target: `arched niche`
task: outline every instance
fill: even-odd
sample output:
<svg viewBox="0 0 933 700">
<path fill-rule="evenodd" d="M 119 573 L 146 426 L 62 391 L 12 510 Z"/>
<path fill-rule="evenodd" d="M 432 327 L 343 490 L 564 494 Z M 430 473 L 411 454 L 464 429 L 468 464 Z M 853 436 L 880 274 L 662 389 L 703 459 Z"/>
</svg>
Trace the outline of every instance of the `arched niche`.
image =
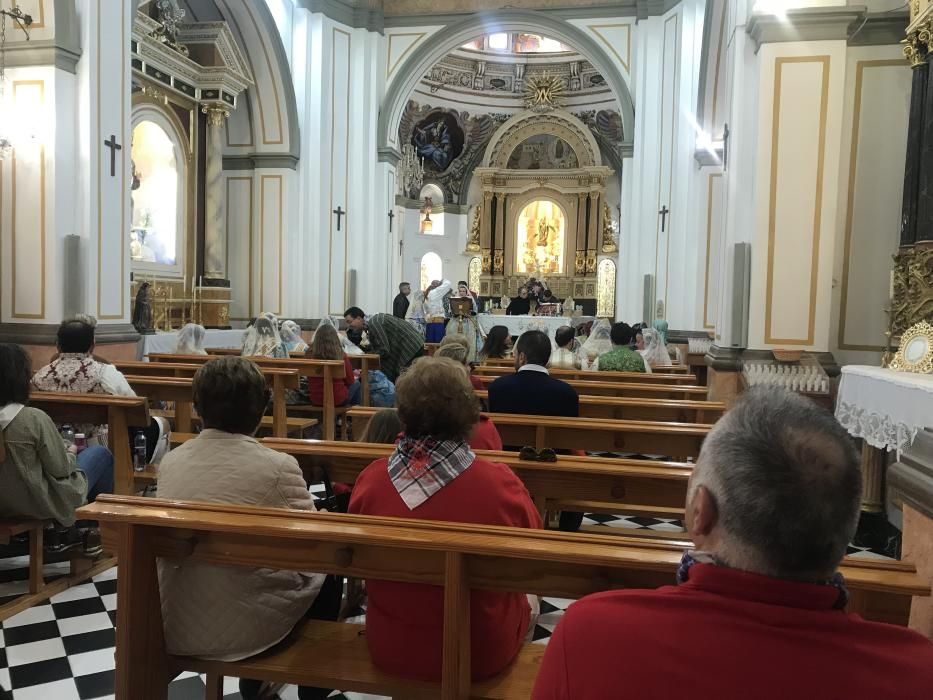
<svg viewBox="0 0 933 700">
<path fill-rule="evenodd" d="M 510 240 L 506 240 L 506 254 L 511 263 L 506 272 L 520 278 L 564 276 L 573 265 L 569 253 L 572 246 L 570 239 L 571 212 L 558 193 L 544 188 L 539 188 L 512 199 L 511 226 L 507 229 L 514 232 Z M 537 228 L 542 219 L 547 219 L 546 223 L 554 227 L 554 231 L 543 234 Z M 529 226 L 533 226 L 535 230 L 529 230 Z"/>
<path fill-rule="evenodd" d="M 401 146 L 399 142 L 398 128 L 407 103 L 422 77 L 450 51 L 481 35 L 510 31 L 518 31 L 546 35 L 573 47 L 601 72 L 618 101 L 623 121 L 624 145 L 630 145 L 633 140 L 635 125 L 634 104 L 628 86 L 616 68 L 605 47 L 584 30 L 563 19 L 539 12 L 526 10 L 500 10 L 473 14 L 436 32 L 415 47 L 394 73 L 395 77 L 388 86 L 379 113 L 377 143 L 380 160 L 391 160 L 398 157 Z"/>
<path fill-rule="evenodd" d="M 147 101 L 135 104 L 130 117 L 134 141 L 131 146 L 134 174 L 134 188 L 131 192 L 131 230 L 125 234 L 130 236 L 131 265 L 134 272 L 181 278 L 184 274 L 186 258 L 190 255 L 193 242 L 186 234 L 193 228 L 193 212 L 188 212 L 188 200 L 194 197 L 194 174 L 190 166 L 191 154 L 186 133 L 177 116 L 159 104 Z M 170 183 L 166 171 L 166 154 L 163 145 L 171 148 L 174 183 Z M 169 218 L 174 219 L 173 251 L 168 252 L 166 227 Z M 141 145 L 136 143 L 136 138 L 147 138 L 147 151 L 140 152 Z M 137 163 L 135 159 L 144 157 L 153 162 Z M 146 237 L 153 237 L 147 243 Z"/>
<path fill-rule="evenodd" d="M 561 140 L 571 148 L 576 156 L 576 168 L 601 166 L 602 162 L 599 147 L 591 132 L 577 117 L 563 110 L 554 110 L 544 113 L 526 112 L 513 116 L 498 129 L 491 140 L 484 157 L 483 167 L 502 169 L 508 169 L 510 160 L 516 149 L 533 137 L 551 136 Z"/>
</svg>

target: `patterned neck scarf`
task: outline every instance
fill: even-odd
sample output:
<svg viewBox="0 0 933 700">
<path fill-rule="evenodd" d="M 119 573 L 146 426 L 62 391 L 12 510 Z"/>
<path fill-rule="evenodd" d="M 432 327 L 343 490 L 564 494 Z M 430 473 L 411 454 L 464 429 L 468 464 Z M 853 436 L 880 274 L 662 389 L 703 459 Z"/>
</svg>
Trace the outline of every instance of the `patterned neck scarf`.
<svg viewBox="0 0 933 700">
<path fill-rule="evenodd" d="M 95 360 L 90 354 L 82 353 L 61 353 L 59 357 L 38 372 L 33 379 L 33 384 L 37 390 L 58 392 L 101 393 L 107 393 L 103 387 L 101 377 L 103 366 Z"/>
<path fill-rule="evenodd" d="M 388 461 L 388 472 L 391 480 L 406 505 L 413 510 L 422 504 L 465 471 L 475 459 L 475 454 L 465 442 L 452 440 L 438 441 L 428 438 L 415 438 L 403 436 Z"/>
<path fill-rule="evenodd" d="M 689 571 L 692 566 L 698 563 L 726 566 L 709 553 L 696 550 L 686 550 L 676 573 L 676 583 L 682 584 L 689 580 Z M 836 572 L 829 580 L 815 582 L 820 585 L 827 585 L 837 589 L 838 596 L 833 608 L 840 610 L 845 609 L 849 600 L 849 595 L 842 573 Z"/>
</svg>

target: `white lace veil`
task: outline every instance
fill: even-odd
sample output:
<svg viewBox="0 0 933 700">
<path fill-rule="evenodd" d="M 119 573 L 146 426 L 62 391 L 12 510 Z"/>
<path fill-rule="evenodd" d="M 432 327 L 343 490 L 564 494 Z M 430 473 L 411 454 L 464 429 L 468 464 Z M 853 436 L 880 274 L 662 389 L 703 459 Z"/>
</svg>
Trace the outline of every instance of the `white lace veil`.
<svg viewBox="0 0 933 700">
<path fill-rule="evenodd" d="M 642 332 L 645 344 L 645 348 L 639 351 L 646 363 L 653 367 L 671 364 L 671 359 L 666 347 L 662 340 L 661 334 L 656 330 L 652 328 L 644 328 Z"/>
<path fill-rule="evenodd" d="M 284 347 L 275 320 L 275 316 L 266 312 L 257 317 L 255 324 L 248 330 L 244 340 L 241 355 L 245 357 L 280 357 L 287 356 L 287 352 Z"/>
<path fill-rule="evenodd" d="M 206 332 L 203 326 L 192 323 L 188 323 L 178 333 L 175 354 L 202 355 L 206 355 L 207 353 L 204 348 L 204 343 Z"/>
<path fill-rule="evenodd" d="M 325 315 L 318 324 L 318 329 L 326 325 L 333 327 L 338 333 L 344 353 L 350 355 L 358 355 L 365 354 L 363 350 L 352 342 L 346 335 L 346 333 L 341 333 L 339 332 L 337 323 L 330 317 Z"/>
<path fill-rule="evenodd" d="M 291 352 L 302 353 L 307 351 L 308 346 L 301 336 L 301 329 L 299 325 L 291 320 L 285 320 L 281 326 L 281 339 L 288 351 Z"/>
<path fill-rule="evenodd" d="M 593 325 L 589 336 L 583 344 L 581 349 L 584 356 L 596 358 L 612 350 L 612 344 L 610 335 L 611 325 L 607 319 L 598 319 Z"/>
</svg>

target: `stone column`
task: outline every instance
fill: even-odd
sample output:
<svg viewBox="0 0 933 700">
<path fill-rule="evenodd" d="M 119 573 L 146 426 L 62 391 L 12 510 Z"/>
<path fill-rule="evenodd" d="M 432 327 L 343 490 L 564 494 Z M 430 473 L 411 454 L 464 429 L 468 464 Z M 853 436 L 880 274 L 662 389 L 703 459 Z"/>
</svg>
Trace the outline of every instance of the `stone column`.
<svg viewBox="0 0 933 700">
<path fill-rule="evenodd" d="M 224 200 L 222 168 L 223 131 L 224 121 L 230 113 L 226 106 L 218 104 L 203 105 L 201 110 L 207 117 L 206 131 L 205 194 L 205 243 L 204 276 L 208 279 L 227 280 L 226 262 L 226 244 L 224 228 Z"/>
<path fill-rule="evenodd" d="M 911 245 L 917 240 L 918 193 L 919 177 L 923 165 L 921 161 L 922 134 L 924 127 L 924 105 L 927 89 L 929 70 L 922 46 L 914 33 L 905 46 L 905 55 L 912 63 L 912 82 L 907 150 L 906 156 L 900 241 L 900 246 Z"/>
</svg>

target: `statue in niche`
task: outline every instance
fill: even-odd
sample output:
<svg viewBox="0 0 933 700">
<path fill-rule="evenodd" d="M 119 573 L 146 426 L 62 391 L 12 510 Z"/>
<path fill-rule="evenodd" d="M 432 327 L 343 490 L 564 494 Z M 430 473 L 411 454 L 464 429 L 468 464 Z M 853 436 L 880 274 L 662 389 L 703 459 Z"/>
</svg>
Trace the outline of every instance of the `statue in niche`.
<svg viewBox="0 0 933 700">
<path fill-rule="evenodd" d="M 611 211 L 607 203 L 604 202 L 602 234 L 602 252 L 607 253 L 617 252 L 618 249 L 614 233 Z"/>
<path fill-rule="evenodd" d="M 475 208 L 474 216 L 471 227 L 466 248 L 467 251 L 475 252 L 481 250 L 480 241 L 480 233 L 483 207 L 481 202 Z"/>
<path fill-rule="evenodd" d="M 143 335 L 154 334 L 152 304 L 150 290 L 151 286 L 149 282 L 142 282 L 136 294 L 135 304 L 132 319 L 132 324 L 138 333 Z"/>
<path fill-rule="evenodd" d="M 546 218 L 542 217 L 538 223 L 537 247 L 547 247 L 553 230 L 553 227 Z"/>
</svg>

